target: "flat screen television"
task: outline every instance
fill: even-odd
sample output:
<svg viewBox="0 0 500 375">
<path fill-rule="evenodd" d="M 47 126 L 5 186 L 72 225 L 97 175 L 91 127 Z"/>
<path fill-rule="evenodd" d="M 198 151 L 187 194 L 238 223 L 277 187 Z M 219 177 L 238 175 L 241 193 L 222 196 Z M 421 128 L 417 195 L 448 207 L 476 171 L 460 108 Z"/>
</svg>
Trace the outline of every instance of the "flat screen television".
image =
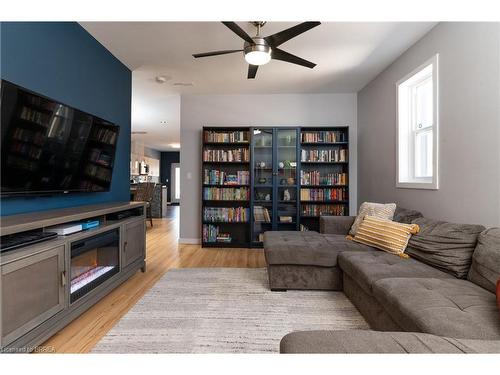
<svg viewBox="0 0 500 375">
<path fill-rule="evenodd" d="M 75 192 L 105 192 L 110 190 L 119 131 L 119 126 L 36 93 L 6 81 L 1 80 L 1 191 L 1 196 L 64 194 Z"/>
</svg>

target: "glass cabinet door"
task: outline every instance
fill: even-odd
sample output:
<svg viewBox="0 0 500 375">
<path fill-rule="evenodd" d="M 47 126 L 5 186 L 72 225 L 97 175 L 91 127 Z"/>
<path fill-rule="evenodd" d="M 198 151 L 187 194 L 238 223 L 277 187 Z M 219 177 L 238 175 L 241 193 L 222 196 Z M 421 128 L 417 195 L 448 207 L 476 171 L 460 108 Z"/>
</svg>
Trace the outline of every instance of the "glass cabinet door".
<svg viewBox="0 0 500 375">
<path fill-rule="evenodd" d="M 297 226 L 298 209 L 297 200 L 297 130 L 295 129 L 276 129 L 276 161 L 277 165 L 276 182 L 276 223 L 275 230 L 296 230 Z"/>
<path fill-rule="evenodd" d="M 272 128 L 263 129 L 253 128 L 253 169 L 254 167 L 253 182 L 254 186 L 253 191 L 253 229 L 252 242 L 258 244 L 263 242 L 263 232 L 272 230 L 273 216 L 273 205 L 274 195 L 273 188 L 273 167 L 274 163 L 273 154 L 273 145 L 274 141 Z"/>
</svg>

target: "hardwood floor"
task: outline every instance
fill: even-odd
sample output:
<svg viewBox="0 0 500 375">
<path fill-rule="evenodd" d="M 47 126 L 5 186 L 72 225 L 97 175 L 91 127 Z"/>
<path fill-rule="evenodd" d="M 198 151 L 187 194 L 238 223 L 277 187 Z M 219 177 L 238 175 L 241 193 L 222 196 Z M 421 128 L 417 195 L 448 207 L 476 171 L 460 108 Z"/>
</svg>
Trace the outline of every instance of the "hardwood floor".
<svg viewBox="0 0 500 375">
<path fill-rule="evenodd" d="M 154 219 L 153 229 L 148 224 L 147 237 L 146 264 L 147 268 L 146 273 L 138 272 L 128 280 L 43 344 L 43 346 L 52 346 L 56 353 L 82 353 L 89 352 L 93 347 L 162 276 L 171 268 L 208 267 L 264 267 L 265 263 L 263 249 L 219 249 L 215 248 L 203 249 L 198 245 L 181 245 L 177 244 L 178 234 L 178 221 L 177 216 L 178 208 L 172 207 L 166 219 Z"/>
</svg>

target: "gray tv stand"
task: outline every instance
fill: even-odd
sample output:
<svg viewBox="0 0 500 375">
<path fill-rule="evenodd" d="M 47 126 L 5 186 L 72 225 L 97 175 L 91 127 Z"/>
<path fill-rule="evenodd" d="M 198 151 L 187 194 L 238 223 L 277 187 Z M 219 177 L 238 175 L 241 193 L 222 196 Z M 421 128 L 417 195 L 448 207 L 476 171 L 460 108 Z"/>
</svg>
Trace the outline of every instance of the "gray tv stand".
<svg viewBox="0 0 500 375">
<path fill-rule="evenodd" d="M 100 223 L 98 227 L 1 253 L 0 258 L 1 276 L 0 280 L 1 302 L 0 331 L 2 352 L 30 352 L 96 303 L 140 269 L 145 273 L 145 202 L 120 202 L 116 203 L 93 205 L 9 216 L 0 218 L 0 231 L 2 236 L 33 230 L 44 230 L 48 227 L 65 223 L 83 221 L 90 219 L 99 219 Z M 85 245 L 89 248 L 88 254 L 82 251 Z M 76 272 L 80 275 L 79 279 L 75 276 Z"/>
</svg>

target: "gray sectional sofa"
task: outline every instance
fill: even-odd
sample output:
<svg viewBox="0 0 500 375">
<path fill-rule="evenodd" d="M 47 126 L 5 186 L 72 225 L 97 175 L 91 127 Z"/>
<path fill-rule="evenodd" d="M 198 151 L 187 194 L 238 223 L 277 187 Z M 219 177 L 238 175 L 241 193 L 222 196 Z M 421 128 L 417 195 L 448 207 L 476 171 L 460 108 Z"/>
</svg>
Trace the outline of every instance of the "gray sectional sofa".
<svg viewBox="0 0 500 375">
<path fill-rule="evenodd" d="M 495 295 L 496 282 L 500 276 L 500 228 L 486 229 L 482 226 L 449 223 L 425 218 L 417 211 L 397 208 L 394 221 L 420 224 L 420 233 L 412 237 L 406 251 L 410 258 L 406 259 L 345 239 L 354 217 L 321 217 L 320 232 L 265 232 L 264 245 L 271 290 L 308 289 L 343 291 L 366 319 L 374 331 L 294 332 L 283 338 L 280 350 L 285 353 L 309 352 L 500 352 L 500 314 Z"/>
</svg>

